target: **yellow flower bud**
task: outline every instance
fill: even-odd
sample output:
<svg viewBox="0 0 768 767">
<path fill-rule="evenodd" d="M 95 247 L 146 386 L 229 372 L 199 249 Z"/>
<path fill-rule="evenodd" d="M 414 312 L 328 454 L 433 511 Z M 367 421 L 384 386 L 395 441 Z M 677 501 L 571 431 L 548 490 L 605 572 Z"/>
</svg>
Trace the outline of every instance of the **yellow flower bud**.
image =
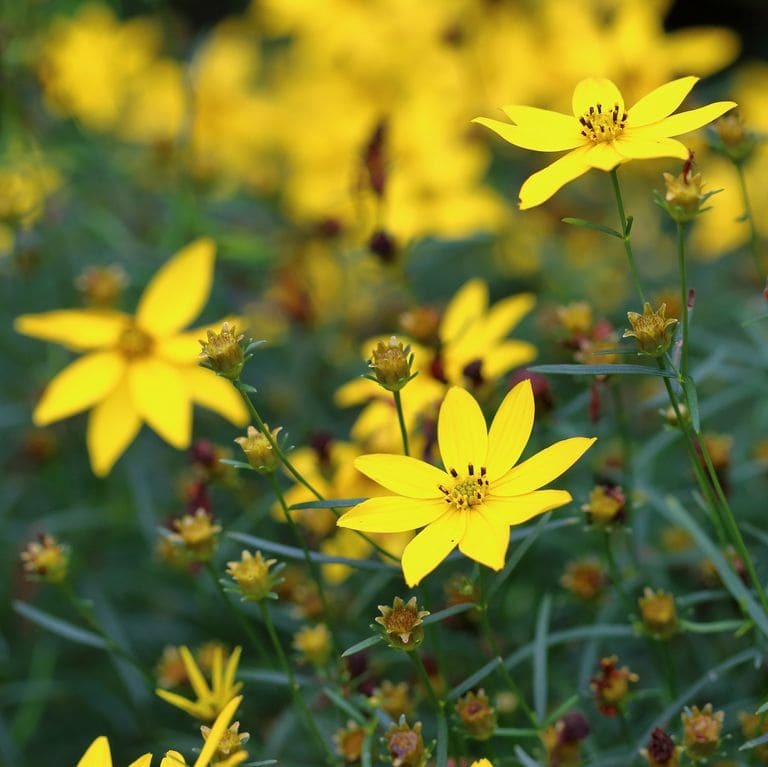
<svg viewBox="0 0 768 767">
<path fill-rule="evenodd" d="M 686 753 L 694 759 L 702 759 L 711 756 L 718 748 L 725 713 L 721 711 L 714 712 L 712 704 L 708 703 L 701 709 L 695 706 L 685 710 L 681 716 L 683 727 L 683 743 Z"/>
<path fill-rule="evenodd" d="M 659 639 L 666 639 L 678 632 L 678 621 L 675 603 L 673 595 L 662 590 L 655 592 L 647 586 L 643 595 L 638 601 L 642 619 L 643 625 L 650 634 Z"/>
<path fill-rule="evenodd" d="M 245 352 L 243 347 L 244 335 L 237 333 L 234 325 L 224 322 L 219 333 L 207 330 L 207 340 L 199 340 L 202 350 L 198 357 L 200 363 L 222 376 L 234 381 L 239 379 L 241 373 L 245 363 Z"/>
<path fill-rule="evenodd" d="M 253 426 L 248 426 L 246 437 L 239 437 L 234 440 L 242 449 L 250 466 L 262 473 L 273 473 L 279 464 L 279 458 L 276 454 L 270 442 L 264 434 Z M 272 439 L 275 443 L 282 427 L 278 427 L 270 432 Z M 270 428 L 265 424 L 268 431 Z"/>
<path fill-rule="evenodd" d="M 55 537 L 48 535 L 40 535 L 39 540 L 29 542 L 20 556 L 26 577 L 30 580 L 37 580 L 52 583 L 59 583 L 66 579 L 68 574 L 69 554 L 69 548 L 56 541 Z"/>
<path fill-rule="evenodd" d="M 375 378 L 381 386 L 391 391 L 399 391 L 411 379 L 411 365 L 412 357 L 409 357 L 409 347 L 404 347 L 402 342 L 398 342 L 396 336 L 391 336 L 388 342 L 379 341 L 369 360 L 369 366 L 374 372 Z"/>
<path fill-rule="evenodd" d="M 415 650 L 424 639 L 423 618 L 429 615 L 428 611 L 419 609 L 415 595 L 406 603 L 399 597 L 395 597 L 392 607 L 381 605 L 378 608 L 382 615 L 375 618 L 376 622 L 383 626 L 387 640 L 392 648 L 408 651 Z"/>
<path fill-rule="evenodd" d="M 652 311 L 650 304 L 645 302 L 642 315 L 636 312 L 628 312 L 627 316 L 632 328 L 624 332 L 623 337 L 635 337 L 640 348 L 643 353 L 656 357 L 662 356 L 670 346 L 672 339 L 672 329 L 679 320 L 672 318 L 666 318 L 666 304 L 662 303 L 657 311 Z"/>
</svg>

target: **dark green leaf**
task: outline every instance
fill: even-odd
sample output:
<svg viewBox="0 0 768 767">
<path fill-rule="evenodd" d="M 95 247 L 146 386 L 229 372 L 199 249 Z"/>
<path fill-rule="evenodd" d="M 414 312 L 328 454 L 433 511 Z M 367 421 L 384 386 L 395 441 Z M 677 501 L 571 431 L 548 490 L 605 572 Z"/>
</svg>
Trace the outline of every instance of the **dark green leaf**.
<svg viewBox="0 0 768 767">
<path fill-rule="evenodd" d="M 623 239 L 622 234 L 616 230 L 610 227 L 604 225 L 578 218 L 570 217 L 566 217 L 560 220 L 564 223 L 579 227 L 591 229 L 615 237 L 619 239 Z"/>
<path fill-rule="evenodd" d="M 353 645 L 344 651 L 341 656 L 342 658 L 350 656 L 375 645 L 382 641 L 383 637 L 380 635 L 374 635 Z"/>
<path fill-rule="evenodd" d="M 82 629 L 70 623 L 57 618 L 22 601 L 16 600 L 12 604 L 15 611 L 37 625 L 57 635 L 74 642 L 101 649 L 107 649 L 107 642 L 100 636 L 90 631 Z"/>
<path fill-rule="evenodd" d="M 582 375 L 645 375 L 670 378 L 678 377 L 672 372 L 648 366 L 625 364 L 584 365 L 580 364 L 552 364 L 550 365 L 539 365 L 528 368 L 529 371 L 543 374 Z"/>
</svg>

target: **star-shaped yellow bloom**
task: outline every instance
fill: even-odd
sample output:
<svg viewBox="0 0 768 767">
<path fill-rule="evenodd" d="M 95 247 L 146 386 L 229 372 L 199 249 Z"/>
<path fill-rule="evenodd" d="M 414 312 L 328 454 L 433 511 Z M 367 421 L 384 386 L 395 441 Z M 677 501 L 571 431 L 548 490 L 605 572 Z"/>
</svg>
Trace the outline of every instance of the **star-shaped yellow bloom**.
<svg viewBox="0 0 768 767">
<path fill-rule="evenodd" d="M 225 663 L 223 647 L 217 645 L 214 649 L 213 654 L 210 686 L 206 680 L 204 675 L 187 646 L 179 647 L 179 652 L 197 700 L 190 700 L 178 694 L 158 688 L 155 693 L 164 700 L 200 720 L 209 721 L 217 717 L 231 698 L 242 688 L 242 682 L 235 682 L 235 676 L 241 653 L 241 647 L 236 647 Z"/>
<path fill-rule="evenodd" d="M 87 431 L 87 444 L 93 472 L 105 476 L 135 437 L 144 421 L 173 447 L 184 448 L 190 444 L 193 401 L 216 411 L 239 426 L 248 422 L 248 412 L 230 383 L 198 365 L 199 340 L 206 328 L 183 332 L 183 328 L 196 318 L 207 301 L 212 284 L 215 246 L 212 240 L 202 237 L 183 248 L 157 272 L 142 294 L 135 316 L 112 310 L 62 310 L 19 316 L 14 324 L 17 332 L 58 343 L 85 355 L 70 364 L 51 381 L 32 415 L 35 424 L 42 426 L 91 408 Z"/>
<path fill-rule="evenodd" d="M 614 83 L 607 79 L 589 78 L 577 83 L 572 99 L 573 115 L 526 106 L 507 106 L 502 109 L 514 124 L 481 117 L 473 121 L 488 127 L 507 141 L 521 148 L 546 152 L 571 151 L 525 181 L 520 191 L 520 209 L 527 209 L 543 203 L 563 186 L 593 168 L 609 172 L 619 165 L 634 159 L 670 158 L 687 159 L 689 150 L 673 137 L 692 131 L 714 120 L 737 104 L 730 101 L 717 102 L 692 110 L 673 114 L 697 82 L 697 77 L 690 76 L 674 80 L 653 90 L 627 110 L 622 95 Z"/>
<path fill-rule="evenodd" d="M 242 699 L 242 695 L 229 701 L 218 716 L 207 737 L 205 743 L 192 767 L 207 767 L 216 753 L 217 748 L 231 721 Z M 112 760 L 109 742 L 107 736 L 99 736 L 91 744 L 79 761 L 76 767 L 112 767 Z M 161 762 L 161 767 L 180 767 L 187 764 L 177 751 L 169 751 Z M 129 767 L 150 767 L 153 755 L 148 753 L 135 760 Z M 227 760 L 226 767 L 233 767 L 246 759 L 248 755 L 242 751 L 237 754 L 237 760 Z"/>
<path fill-rule="evenodd" d="M 509 538 L 509 528 L 571 501 L 571 495 L 563 490 L 539 490 L 567 470 L 595 442 L 593 438 L 576 437 L 560 441 L 515 466 L 530 437 L 534 420 L 534 399 L 530 382 L 526 379 L 514 387 L 500 405 L 489 431 L 478 402 L 465 390 L 455 386 L 448 391 L 438 415 L 438 443 L 445 471 L 423 461 L 400 455 L 373 454 L 357 457 L 354 467 L 396 495 L 370 498 L 343 515 L 338 522 L 339 526 L 367 532 L 400 532 L 423 528 L 405 548 L 401 561 L 406 582 L 412 587 L 429 573 L 457 546 L 468 557 L 495 570 L 503 569 Z"/>
</svg>

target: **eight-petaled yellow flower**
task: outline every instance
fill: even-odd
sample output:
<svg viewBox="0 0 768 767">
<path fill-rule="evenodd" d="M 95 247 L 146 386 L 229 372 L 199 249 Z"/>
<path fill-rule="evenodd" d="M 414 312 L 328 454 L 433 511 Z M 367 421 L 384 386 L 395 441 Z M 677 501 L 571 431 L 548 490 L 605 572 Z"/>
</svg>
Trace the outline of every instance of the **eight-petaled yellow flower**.
<svg viewBox="0 0 768 767">
<path fill-rule="evenodd" d="M 622 94 L 612 81 L 601 78 L 587 78 L 577 84 L 572 99 L 573 116 L 528 106 L 513 105 L 502 108 L 513 124 L 482 117 L 473 120 L 492 130 L 508 142 L 525 149 L 546 152 L 570 151 L 547 167 L 529 177 L 520 189 L 520 209 L 527 209 L 543 203 L 563 186 L 593 168 L 609 171 L 633 159 L 673 158 L 688 159 L 689 152 L 686 146 L 672 137 L 687 133 L 708 124 L 737 105 L 730 101 L 717 102 L 688 111 L 673 114 L 697 82 L 697 77 L 690 76 L 677 79 L 658 87 L 642 98 L 630 108 L 626 108 Z"/>
<path fill-rule="evenodd" d="M 507 393 L 488 431 L 479 403 L 465 390 L 455 386 L 448 391 L 438 416 L 438 443 L 445 470 L 408 456 L 378 454 L 359 456 L 354 463 L 356 468 L 395 494 L 366 500 L 342 516 L 337 523 L 341 526 L 368 532 L 398 532 L 424 528 L 406 547 L 402 556 L 402 566 L 406 582 L 411 586 L 420 582 L 457 546 L 468 557 L 495 570 L 503 568 L 509 540 L 509 528 L 571 501 L 571 494 L 562 490 L 539 490 L 574 464 L 596 440 L 590 438 L 576 437 L 559 441 L 516 466 L 530 436 L 534 419 L 534 400 L 530 381 L 524 380 Z"/>
<path fill-rule="evenodd" d="M 156 694 L 164 700 L 200 720 L 207 721 L 215 719 L 234 695 L 241 689 L 243 683 L 234 681 L 242 648 L 236 647 L 225 663 L 223 647 L 219 646 L 214 649 L 210 686 L 188 647 L 182 645 L 179 649 L 189 680 L 197 699 L 193 701 L 173 692 L 161 689 L 156 689 Z"/>
<path fill-rule="evenodd" d="M 32 416 L 36 425 L 45 425 L 91 408 L 87 431 L 87 443 L 93 472 L 100 476 L 106 475 L 137 434 L 143 421 L 172 446 L 185 449 L 191 442 L 192 402 L 211 408 L 239 426 L 247 423 L 248 415 L 243 402 L 229 382 L 198 366 L 199 338 L 206 328 L 181 332 L 200 313 L 208 298 L 212 285 L 215 245 L 209 238 L 199 238 L 182 249 L 159 270 L 143 292 L 135 316 L 112 310 L 62 310 L 19 316 L 14 325 L 19 333 L 59 343 L 84 355 L 64 369 L 50 382 Z"/>
</svg>

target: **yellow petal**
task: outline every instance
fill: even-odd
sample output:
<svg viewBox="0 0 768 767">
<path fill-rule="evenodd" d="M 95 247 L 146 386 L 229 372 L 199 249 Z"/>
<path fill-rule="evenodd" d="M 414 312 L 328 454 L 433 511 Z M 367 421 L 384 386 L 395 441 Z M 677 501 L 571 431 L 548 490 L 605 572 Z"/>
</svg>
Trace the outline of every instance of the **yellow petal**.
<svg viewBox="0 0 768 767">
<path fill-rule="evenodd" d="M 155 345 L 155 354 L 172 363 L 181 364 L 197 362 L 201 349 L 200 340 L 206 340 L 208 331 L 220 332 L 222 325 L 226 322 L 240 333 L 243 327 L 242 318 L 234 315 L 218 321 L 180 333 L 158 339 Z"/>
<path fill-rule="evenodd" d="M 616 148 L 619 153 L 630 159 L 648 159 L 672 157 L 684 160 L 688 158 L 689 154 L 688 148 L 676 139 L 668 138 L 656 140 L 647 140 L 628 138 L 616 142 Z"/>
<path fill-rule="evenodd" d="M 515 125 L 489 118 L 475 118 L 472 122 L 485 126 L 509 143 L 524 149 L 535 151 L 554 152 L 572 149 L 584 143 L 585 139 L 580 133 L 578 122 L 572 117 L 564 115 L 558 115 L 568 121 L 567 129 L 550 130 L 544 126 L 540 127 Z M 507 107 L 504 111 L 525 109 L 522 107 Z M 536 110 L 542 112 L 547 110 Z"/>
<path fill-rule="evenodd" d="M 358 378 L 347 382 L 337 389 L 334 395 L 334 401 L 337 406 L 342 407 L 349 407 L 367 402 L 382 395 L 382 389 L 377 383 L 361 376 Z"/>
<path fill-rule="evenodd" d="M 462 388 L 456 386 L 449 389 L 441 406 L 438 417 L 438 445 L 446 471 L 450 472 L 454 470 L 460 475 L 467 474 L 469 464 L 473 465 L 475 471 L 479 471 L 479 467 L 484 466 L 488 449 L 488 438 L 486 422 L 479 405 L 472 395 Z"/>
<path fill-rule="evenodd" d="M 550 110 L 542 109 L 525 105 L 509 105 L 501 108 L 505 114 L 519 127 L 534 133 L 545 134 L 552 136 L 558 135 L 564 138 L 568 137 L 576 142 L 573 147 L 582 141 L 580 132 L 581 128 L 578 122 L 573 116 Z"/>
<path fill-rule="evenodd" d="M 169 750 L 160 762 L 160 767 L 180 767 L 178 766 L 186 767 L 186 763 L 183 756 L 178 751 Z"/>
<path fill-rule="evenodd" d="M 613 82 L 604 78 L 587 78 L 578 83 L 574 91 L 572 99 L 572 106 L 574 115 L 577 119 L 589 111 L 590 107 L 596 108 L 599 103 L 605 110 L 610 111 L 617 103 L 621 114 L 624 110 L 624 102 L 621 93 Z"/>
<path fill-rule="evenodd" d="M 217 717 L 193 767 L 207 767 L 217 750 L 220 740 L 228 728 L 233 717 L 242 700 L 242 696 L 237 696 L 228 703 Z"/>
<path fill-rule="evenodd" d="M 549 483 L 571 467 L 596 440 L 595 438 L 574 437 L 560 441 L 546 448 L 514 468 L 489 488 L 493 495 L 506 497 L 527 494 Z"/>
<path fill-rule="evenodd" d="M 563 186 L 588 171 L 591 165 L 585 160 L 589 147 L 580 147 L 560 158 L 545 168 L 529 177 L 522 185 L 519 195 L 520 199 L 519 204 L 521 210 L 529 209 L 545 202 Z"/>
<path fill-rule="evenodd" d="M 189 700 L 176 693 L 162 689 L 155 689 L 156 695 L 171 705 L 183 711 L 196 719 L 200 719 L 205 720 L 208 712 L 206 707 L 195 701 Z"/>
<path fill-rule="evenodd" d="M 532 293 L 525 293 L 508 297 L 499 301 L 492 306 L 483 322 L 483 336 L 490 341 L 505 337 L 535 305 L 536 299 Z"/>
<path fill-rule="evenodd" d="M 536 358 L 537 354 L 536 347 L 527 342 L 513 340 L 499 343 L 490 348 L 483 360 L 482 374 L 487 380 L 495 380 L 512 368 L 524 365 Z"/>
<path fill-rule="evenodd" d="M 665 51 L 669 61 L 674 61 L 677 71 L 694 71 L 704 76 L 720 71 L 738 56 L 741 46 L 739 36 L 733 30 L 722 27 L 712 27 L 696 26 L 678 30 L 665 34 Z"/>
<path fill-rule="evenodd" d="M 14 329 L 22 334 L 58 343 L 74 351 L 84 351 L 115 346 L 121 334 L 130 322 L 130 317 L 120 312 L 89 310 L 61 310 L 37 314 L 22 315 L 14 321 Z"/>
<path fill-rule="evenodd" d="M 73 362 L 63 370 L 50 382 L 34 412 L 33 419 L 36 425 L 43 426 L 86 409 L 104 399 L 116 386 L 125 370 L 125 362 L 119 354 L 112 352 L 93 352 Z"/>
<path fill-rule="evenodd" d="M 508 392 L 498 409 L 491 425 L 488 437 L 488 455 L 486 463 L 488 480 L 492 483 L 501 477 L 516 463 L 528 442 L 533 427 L 535 406 L 531 383 L 524 379 Z"/>
<path fill-rule="evenodd" d="M 608 172 L 624 161 L 624 158 L 618 153 L 614 147 L 613 142 L 603 142 L 593 145 L 587 152 L 586 157 L 586 161 L 591 167 Z"/>
<path fill-rule="evenodd" d="M 128 378 L 132 402 L 137 413 L 161 437 L 175 447 L 182 449 L 190 444 L 192 407 L 188 389 L 182 376 L 176 368 L 160 359 L 145 358 L 133 361 L 128 369 Z"/>
<path fill-rule="evenodd" d="M 225 690 L 232 689 L 235 684 L 234 680 L 242 651 L 242 646 L 237 646 L 230 655 L 227 662 L 223 677 L 223 683 L 222 688 Z M 239 684 L 238 688 L 243 685 Z"/>
<path fill-rule="evenodd" d="M 136 322 L 142 329 L 158 338 L 171 335 L 185 327 L 198 316 L 208 299 L 212 283 L 215 252 L 215 243 L 209 238 L 199 238 L 181 249 L 157 272 L 143 293 L 136 314 Z"/>
<path fill-rule="evenodd" d="M 189 681 L 197 698 L 201 699 L 211 697 L 212 691 L 207 682 L 194 657 L 187 646 L 180 646 L 179 653 L 186 670 Z"/>
<path fill-rule="evenodd" d="M 566 504 L 572 501 L 571 493 L 561 490 L 541 490 L 518 496 L 506 498 L 487 496 L 483 505 L 488 516 L 501 523 L 508 525 L 519 525 L 545 512 Z"/>
<path fill-rule="evenodd" d="M 466 556 L 494 570 L 499 570 L 503 568 L 509 541 L 509 525 L 494 520 L 490 515 L 485 513 L 485 507 L 471 510 L 467 515 L 467 523 L 465 532 L 459 543 L 459 549 Z"/>
<path fill-rule="evenodd" d="M 627 137 L 631 138 L 656 140 L 679 135 L 695 130 L 713 121 L 729 110 L 737 106 L 736 102 L 728 101 L 717 102 L 695 109 L 675 114 L 657 122 L 628 131 Z"/>
<path fill-rule="evenodd" d="M 688 76 L 671 81 L 655 89 L 642 98 L 628 110 L 627 124 L 631 127 L 637 127 L 658 121 L 672 114 L 680 105 L 699 79 L 698 77 Z"/>
<path fill-rule="evenodd" d="M 76 767 L 111 767 L 112 763 L 110 748 L 108 740 L 106 736 L 100 736 L 94 740 L 79 761 Z"/>
<path fill-rule="evenodd" d="M 467 511 L 452 510 L 446 512 L 423 530 L 410 541 L 403 552 L 401 563 L 405 579 L 409 587 L 416 586 L 424 577 L 435 569 L 440 563 L 457 545 L 465 533 L 467 520 Z"/>
<path fill-rule="evenodd" d="M 190 396 L 194 402 L 218 413 L 237 426 L 245 426 L 249 421 L 249 414 L 241 396 L 229 381 L 204 368 L 196 366 L 190 366 L 179 369 L 187 388 Z"/>
<path fill-rule="evenodd" d="M 105 476 L 135 437 L 141 426 L 141 420 L 134 407 L 130 397 L 127 381 L 125 378 L 114 390 L 90 412 L 87 429 L 87 444 L 92 470 L 98 476 Z"/>
<path fill-rule="evenodd" d="M 445 472 L 430 464 L 411 457 L 391 454 L 371 454 L 356 457 L 353 462 L 356 469 L 390 491 L 409 498 L 422 499 L 444 498 L 438 486 L 450 484 L 451 480 Z"/>
<path fill-rule="evenodd" d="M 337 526 L 366 532 L 391 533 L 410 531 L 429 525 L 446 511 L 447 505 L 443 499 L 424 500 L 407 498 L 399 496 L 383 496 L 369 499 L 356 506 L 338 519 Z"/>
<path fill-rule="evenodd" d="M 152 759 L 152 753 L 147 753 L 137 759 L 128 766 L 131 767 L 150 767 Z"/>
<path fill-rule="evenodd" d="M 459 289 L 446 308 L 440 326 L 440 339 L 445 344 L 449 343 L 461 335 L 466 329 L 471 324 L 486 311 L 488 304 L 488 285 L 482 280 L 477 278 L 470 280 Z"/>
</svg>

